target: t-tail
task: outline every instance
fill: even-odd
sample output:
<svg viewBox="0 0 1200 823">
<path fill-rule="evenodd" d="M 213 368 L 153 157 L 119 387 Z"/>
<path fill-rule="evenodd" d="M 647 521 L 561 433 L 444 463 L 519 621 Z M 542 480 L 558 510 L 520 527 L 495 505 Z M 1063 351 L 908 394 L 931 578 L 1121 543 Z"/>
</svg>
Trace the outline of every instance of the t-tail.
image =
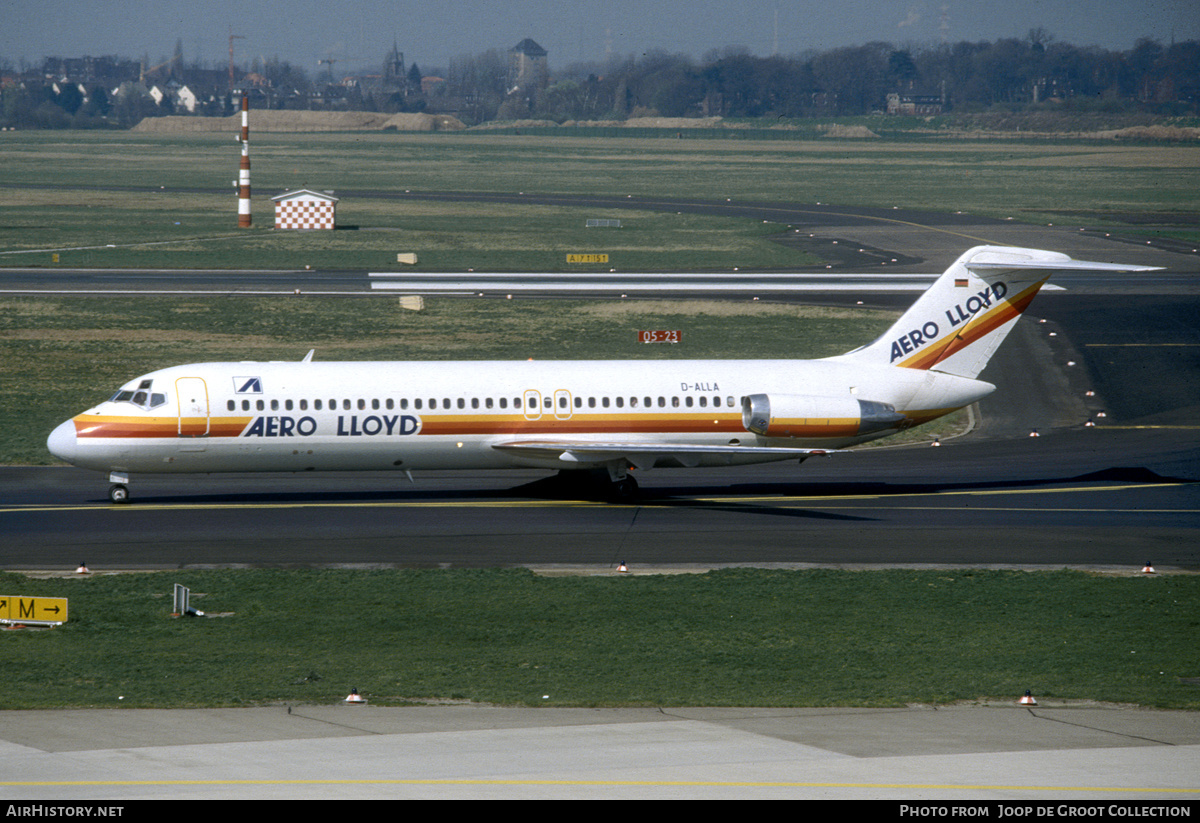
<svg viewBox="0 0 1200 823">
<path fill-rule="evenodd" d="M 994 246 L 979 246 L 969 250 L 954 262 L 895 324 L 876 341 L 839 358 L 849 361 L 942 372 L 969 378 L 977 377 L 1046 281 L 1056 272 L 1081 271 L 1129 272 L 1154 270 L 1155 268 L 1074 260 L 1065 254 L 1043 250 Z"/>
</svg>

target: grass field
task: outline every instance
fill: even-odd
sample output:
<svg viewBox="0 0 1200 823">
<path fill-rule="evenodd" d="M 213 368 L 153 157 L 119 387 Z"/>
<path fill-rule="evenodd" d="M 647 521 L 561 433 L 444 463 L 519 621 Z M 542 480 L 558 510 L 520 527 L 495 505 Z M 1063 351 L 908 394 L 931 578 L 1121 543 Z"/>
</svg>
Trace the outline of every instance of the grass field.
<svg viewBox="0 0 1200 823">
<path fill-rule="evenodd" d="M 523 570 L 399 571 L 301 570 L 190 571 L 36 580 L 0 572 L 0 587 L 13 594 L 69 598 L 70 620 L 52 631 L 4 632 L 6 675 L 0 687 L 3 708 L 223 706 L 340 701 L 354 687 L 377 706 L 446 699 L 535 706 L 893 706 L 985 700 L 1014 701 L 1029 688 L 1041 700 L 1092 700 L 1179 709 L 1200 709 L 1200 650 L 1194 642 L 1200 622 L 1200 576 L 1104 577 L 1075 572 L 928 571 L 776 571 L 732 569 L 689 575 L 542 577 Z M 193 604 L 207 618 L 171 619 L 173 583 L 190 586 Z"/>
<path fill-rule="evenodd" d="M 626 271 L 740 267 L 787 268 L 818 262 L 766 240 L 785 226 L 654 212 L 599 213 L 595 210 L 504 205 L 425 204 L 371 195 L 411 190 L 602 194 L 643 198 L 828 203 L 957 211 L 1030 221 L 1077 219 L 1080 211 L 1101 223 L 1130 212 L 1178 215 L 1196 212 L 1200 177 L 1200 147 L 1188 144 L 1126 144 L 1089 141 L 707 140 L 450 133 L 265 134 L 251 137 L 255 228 L 236 230 L 237 144 L 227 135 L 149 135 L 91 132 L 0 133 L 4 167 L 0 190 L 0 266 L 50 266 L 57 250 L 60 266 L 114 267 L 394 268 L 396 252 L 418 252 L 423 270 L 562 270 L 566 252 L 610 252 L 613 265 Z M 315 233 L 274 232 L 270 197 L 295 187 L 358 193 L 338 203 L 339 223 L 359 230 Z M 584 219 L 616 216 L 627 225 L 619 231 L 584 230 Z"/>
</svg>

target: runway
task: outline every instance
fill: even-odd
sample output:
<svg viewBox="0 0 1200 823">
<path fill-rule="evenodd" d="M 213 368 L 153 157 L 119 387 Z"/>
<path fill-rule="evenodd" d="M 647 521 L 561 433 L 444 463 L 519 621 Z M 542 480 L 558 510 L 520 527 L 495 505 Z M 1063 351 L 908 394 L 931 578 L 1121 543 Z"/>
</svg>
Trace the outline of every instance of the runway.
<svg viewBox="0 0 1200 823">
<path fill-rule="evenodd" d="M 1149 559 L 1161 567 L 1200 568 L 1200 447 L 1179 450 L 1155 430 L 1116 435 L 1095 429 L 1036 438 L 857 454 L 825 459 L 819 467 L 773 466 L 715 473 L 656 471 L 642 476 L 643 498 L 634 504 L 612 504 L 561 486 L 546 472 L 430 473 L 411 486 L 399 475 L 225 476 L 138 479 L 137 503 L 116 510 L 107 503 L 102 476 L 71 469 L 3 469 L 4 500 L 0 518 L 12 539 L 4 553 L 4 568 L 75 568 L 82 560 L 95 569 L 231 566 L 356 565 L 409 567 L 490 566 L 665 567 L 954 564 L 994 567 L 1140 567 Z"/>
</svg>

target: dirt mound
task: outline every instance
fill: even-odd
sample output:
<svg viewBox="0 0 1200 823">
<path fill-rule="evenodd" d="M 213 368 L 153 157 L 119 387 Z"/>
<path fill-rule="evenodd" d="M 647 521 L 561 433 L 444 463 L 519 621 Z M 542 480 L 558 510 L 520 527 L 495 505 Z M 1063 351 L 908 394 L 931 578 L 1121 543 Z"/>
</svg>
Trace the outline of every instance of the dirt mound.
<svg viewBox="0 0 1200 823">
<path fill-rule="evenodd" d="M 1138 126 L 1095 132 L 1094 136 L 1102 138 L 1134 140 L 1179 141 L 1194 141 L 1200 139 L 1200 129 L 1183 127 L 1159 125 Z"/>
<path fill-rule="evenodd" d="M 252 132 L 261 133 L 284 132 L 378 131 L 383 129 L 401 131 L 440 131 L 466 128 L 463 123 L 452 116 L 417 113 L 390 114 L 367 112 L 268 111 L 250 111 L 250 127 Z M 225 118 L 178 116 L 144 118 L 132 131 L 154 133 L 239 132 L 241 127 L 241 113 Z"/>
<path fill-rule="evenodd" d="M 567 128 L 575 127 L 592 128 L 648 128 L 669 129 L 710 128 L 722 126 L 722 117 L 694 118 L 650 117 L 632 117 L 625 120 L 569 120 L 559 123 L 552 120 L 489 121 L 472 128 L 481 130 L 488 129 L 529 128 L 539 127 L 554 128 L 560 127 Z"/>
<path fill-rule="evenodd" d="M 833 124 L 819 127 L 826 137 L 837 138 L 877 138 L 879 135 L 865 126 L 859 125 L 848 126 L 844 125 Z"/>
<path fill-rule="evenodd" d="M 451 115 L 440 114 L 434 115 L 423 113 L 399 113 L 390 116 L 382 127 L 386 130 L 411 131 L 448 131 L 466 129 L 465 124 Z"/>
</svg>

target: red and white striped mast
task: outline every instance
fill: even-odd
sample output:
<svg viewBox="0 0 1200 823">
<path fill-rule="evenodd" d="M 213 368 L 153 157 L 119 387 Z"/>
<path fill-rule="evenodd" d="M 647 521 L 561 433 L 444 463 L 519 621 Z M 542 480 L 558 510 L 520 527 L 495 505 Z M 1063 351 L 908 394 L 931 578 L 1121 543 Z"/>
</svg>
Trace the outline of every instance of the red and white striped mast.
<svg viewBox="0 0 1200 823">
<path fill-rule="evenodd" d="M 241 154 L 239 178 L 238 224 L 239 228 L 248 228 L 252 226 L 250 198 L 250 163 L 248 151 L 248 135 L 249 131 L 248 120 L 248 95 L 243 93 L 241 103 L 242 120 L 240 140 L 241 144 Z"/>
</svg>

